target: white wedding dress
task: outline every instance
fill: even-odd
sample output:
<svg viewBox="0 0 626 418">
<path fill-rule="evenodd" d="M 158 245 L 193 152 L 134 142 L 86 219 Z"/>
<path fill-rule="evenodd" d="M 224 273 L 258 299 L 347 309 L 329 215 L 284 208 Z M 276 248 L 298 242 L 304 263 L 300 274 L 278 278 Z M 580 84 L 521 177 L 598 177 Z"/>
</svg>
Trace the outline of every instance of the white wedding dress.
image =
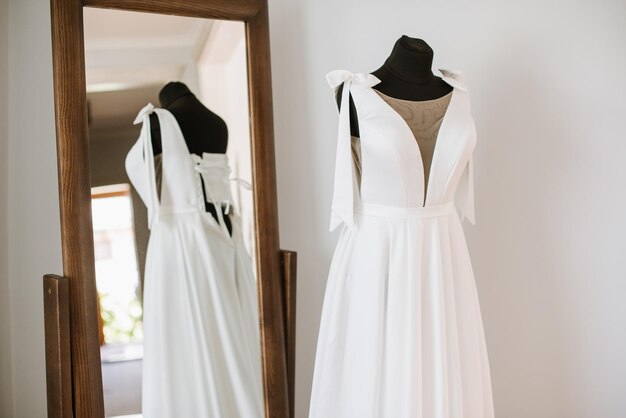
<svg viewBox="0 0 626 418">
<path fill-rule="evenodd" d="M 143 123 L 140 137 L 127 155 L 126 168 L 129 178 L 147 207 L 150 232 L 146 261 L 143 301 L 144 350 L 142 389 L 142 412 L 144 418 L 173 418 L 177 417 L 202 418 L 263 417 L 263 398 L 256 284 L 249 256 L 242 240 L 238 214 L 231 212 L 232 238 L 221 216 L 216 220 L 205 208 L 200 175 L 204 182 L 208 200 L 220 207 L 231 202 L 228 161 L 226 155 L 204 153 L 202 158 L 190 153 L 177 122 L 171 112 L 148 105 L 140 111 L 135 123 Z M 160 200 L 157 191 L 149 115 L 155 111 L 160 123 L 162 147 L 162 166 Z"/>
<path fill-rule="evenodd" d="M 449 103 L 437 134 L 428 184 L 425 184 L 424 161 L 417 141 L 406 121 L 372 87 L 381 82 L 374 75 L 337 70 L 327 74 L 328 83 L 336 90 L 343 83 L 340 111 L 331 230 L 341 225 L 341 231 L 328 276 L 316 356 L 309 418 L 494 418 L 489 365 L 480 310 L 471 263 L 460 218 L 454 206 L 474 225 L 473 157 L 477 137 L 468 92 L 461 72 L 440 69 L 443 80 L 453 87 Z M 360 184 L 358 188 L 351 147 L 348 93 L 353 97 L 360 134 Z"/>
</svg>

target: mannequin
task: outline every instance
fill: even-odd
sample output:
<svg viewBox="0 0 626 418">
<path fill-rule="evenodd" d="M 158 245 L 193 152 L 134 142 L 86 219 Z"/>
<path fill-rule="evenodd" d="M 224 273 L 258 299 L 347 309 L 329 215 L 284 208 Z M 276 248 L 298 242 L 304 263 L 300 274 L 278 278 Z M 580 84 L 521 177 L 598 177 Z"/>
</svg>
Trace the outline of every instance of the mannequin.
<svg viewBox="0 0 626 418">
<path fill-rule="evenodd" d="M 161 108 L 168 110 L 177 120 L 190 152 L 202 156 L 202 153 L 225 153 L 228 145 L 228 130 L 225 121 L 202 104 L 183 82 L 169 82 L 161 90 L 159 94 L 159 100 Z M 151 135 L 154 154 L 156 156 L 162 153 L 160 125 L 156 113 L 152 113 L 150 117 Z M 215 205 L 205 201 L 205 209 L 217 220 L 217 215 Z M 232 226 L 229 216 L 224 213 L 224 220 L 229 231 L 232 235 Z M 204 184 L 202 184 L 204 194 Z"/>
<path fill-rule="evenodd" d="M 381 81 L 372 88 L 382 94 L 381 98 L 386 102 L 405 120 L 412 131 L 420 149 L 424 173 L 424 200 L 426 200 L 427 188 L 436 142 L 436 135 L 451 98 L 452 87 L 440 77 L 434 75 L 432 71 L 433 50 L 424 40 L 403 35 L 396 42 L 390 55 L 382 66 L 371 73 Z M 352 97 L 349 96 L 350 125 L 352 140 L 352 150 L 357 172 L 357 182 L 360 188 L 360 151 L 358 117 Z M 342 85 L 338 88 L 336 100 L 340 108 Z"/>
<path fill-rule="evenodd" d="M 382 81 L 373 88 L 388 96 L 402 100 L 421 101 L 441 98 L 452 91 L 452 87 L 439 77 L 434 75 L 432 71 L 432 65 L 434 53 L 431 47 L 423 40 L 402 35 L 396 42 L 390 55 L 380 68 L 371 73 Z M 352 136 L 359 138 L 358 125 L 356 111 L 352 98 L 350 96 L 350 109 L 351 131 Z M 343 85 L 338 88 L 337 95 L 337 102 L 339 107 Z"/>
</svg>

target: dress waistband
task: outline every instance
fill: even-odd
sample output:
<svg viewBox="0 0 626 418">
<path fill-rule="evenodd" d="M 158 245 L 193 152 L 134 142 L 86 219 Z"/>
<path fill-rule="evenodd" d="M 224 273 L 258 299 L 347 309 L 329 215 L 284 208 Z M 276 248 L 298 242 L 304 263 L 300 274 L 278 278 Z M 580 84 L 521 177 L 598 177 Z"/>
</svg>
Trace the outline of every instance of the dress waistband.
<svg viewBox="0 0 626 418">
<path fill-rule="evenodd" d="M 449 202 L 444 204 L 427 206 L 423 207 L 419 206 L 415 207 L 399 207 L 359 202 L 355 202 L 355 213 L 366 215 L 390 218 L 428 218 L 448 215 L 454 212 L 454 202 Z"/>
<path fill-rule="evenodd" d="M 159 208 L 159 214 L 173 214 L 188 213 L 195 212 L 204 211 L 204 206 L 200 207 L 200 205 L 161 205 Z"/>
</svg>

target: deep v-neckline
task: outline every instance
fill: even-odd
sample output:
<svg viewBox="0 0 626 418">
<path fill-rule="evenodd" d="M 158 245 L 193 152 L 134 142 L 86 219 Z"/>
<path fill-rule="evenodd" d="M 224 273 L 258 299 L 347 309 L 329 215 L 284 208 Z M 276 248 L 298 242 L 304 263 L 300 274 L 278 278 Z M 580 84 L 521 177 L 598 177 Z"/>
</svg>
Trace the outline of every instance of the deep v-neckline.
<svg viewBox="0 0 626 418">
<path fill-rule="evenodd" d="M 425 170 L 425 165 L 421 149 L 418 141 L 408 123 L 396 109 L 395 109 L 377 93 L 380 92 L 371 87 L 372 92 L 389 112 L 393 114 L 402 124 L 412 140 L 413 143 L 417 150 L 418 156 L 418 160 L 421 166 L 423 195 L 422 193 L 422 207 L 426 207 L 426 204 L 429 203 L 429 198 L 431 190 L 431 183 L 435 167 L 438 160 L 438 152 L 442 138 L 445 138 L 442 133 L 447 127 L 448 122 L 452 107 L 456 102 L 456 95 L 457 87 L 446 80 L 446 76 L 442 73 L 442 79 L 454 89 L 449 93 L 451 96 L 435 139 L 430 167 L 427 174 Z M 416 101 L 404 100 L 411 102 L 419 103 L 421 101 Z"/>
</svg>

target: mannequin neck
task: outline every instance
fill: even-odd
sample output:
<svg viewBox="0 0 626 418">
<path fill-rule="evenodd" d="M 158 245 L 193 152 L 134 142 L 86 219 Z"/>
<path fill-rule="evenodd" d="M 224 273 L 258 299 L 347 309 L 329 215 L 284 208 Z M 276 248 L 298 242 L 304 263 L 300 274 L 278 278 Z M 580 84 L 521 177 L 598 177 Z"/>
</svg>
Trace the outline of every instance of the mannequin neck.
<svg viewBox="0 0 626 418">
<path fill-rule="evenodd" d="M 433 50 L 424 40 L 403 35 L 400 39 L 397 40 L 390 55 L 381 67 L 392 75 L 406 83 L 419 85 L 433 82 L 436 78 L 433 74 L 431 69 L 433 60 Z"/>
<path fill-rule="evenodd" d="M 178 82 L 168 82 L 162 89 L 159 94 L 159 102 L 163 108 L 167 108 L 171 106 L 174 102 L 184 97 L 187 99 L 193 99 L 196 97 L 194 95 L 184 83 Z"/>
</svg>

